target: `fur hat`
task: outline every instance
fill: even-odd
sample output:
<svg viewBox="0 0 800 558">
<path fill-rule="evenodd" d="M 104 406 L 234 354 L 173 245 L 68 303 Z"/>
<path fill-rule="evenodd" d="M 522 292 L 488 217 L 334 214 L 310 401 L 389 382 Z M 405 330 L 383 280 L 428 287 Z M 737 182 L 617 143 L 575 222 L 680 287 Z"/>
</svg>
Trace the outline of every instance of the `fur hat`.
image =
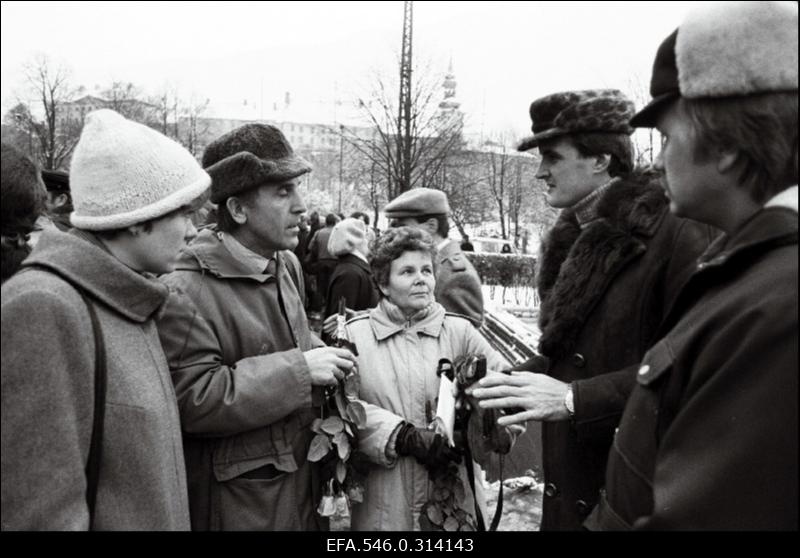
<svg viewBox="0 0 800 558">
<path fill-rule="evenodd" d="M 569 91 L 552 94 L 536 100 L 531 104 L 529 110 L 532 123 L 533 136 L 525 139 L 518 147 L 518 151 L 525 151 L 538 146 L 538 141 L 568 134 L 592 132 L 631 134 L 633 130 L 629 125 L 629 121 L 635 110 L 633 104 L 621 91 L 614 89 L 600 89 L 596 90 Z"/>
<path fill-rule="evenodd" d="M 126 119 L 112 110 L 104 109 L 90 113 L 87 117 L 72 159 L 70 170 L 71 187 L 74 209 L 69 219 L 75 228 L 89 230 L 105 230 L 122 228 L 159 217 L 190 203 L 208 189 L 211 179 L 190 153 L 179 144 L 147 126 Z"/>
<path fill-rule="evenodd" d="M 439 214 L 448 215 L 450 210 L 446 194 L 441 191 L 429 188 L 420 187 L 422 188 L 414 188 L 403 193 L 387 204 L 383 210 L 387 219 L 410 217 L 417 217 L 425 215 L 437 215 Z"/>
<path fill-rule="evenodd" d="M 652 101 L 632 119 L 631 124 L 636 127 L 654 127 L 661 111 L 672 100 L 680 96 L 691 99 L 739 96 L 760 93 L 798 90 L 798 7 L 796 2 L 763 2 L 747 1 L 715 3 L 698 8 L 689 13 L 678 29 L 663 41 L 656 53 L 650 87 Z"/>
<path fill-rule="evenodd" d="M 334 226 L 330 235 L 327 248 L 330 253 L 337 257 L 351 253 L 357 248 L 363 245 L 367 239 L 366 225 L 361 219 L 351 218 L 346 218 L 338 223 Z"/>
<path fill-rule="evenodd" d="M 312 167 L 307 161 L 295 154 L 290 144 L 279 129 L 271 125 L 252 123 L 240 127 L 222 136 L 210 144 L 205 150 L 202 161 L 203 166 L 212 177 L 211 202 L 219 204 L 229 197 L 267 183 L 278 183 L 293 179 L 311 171 Z"/>
</svg>

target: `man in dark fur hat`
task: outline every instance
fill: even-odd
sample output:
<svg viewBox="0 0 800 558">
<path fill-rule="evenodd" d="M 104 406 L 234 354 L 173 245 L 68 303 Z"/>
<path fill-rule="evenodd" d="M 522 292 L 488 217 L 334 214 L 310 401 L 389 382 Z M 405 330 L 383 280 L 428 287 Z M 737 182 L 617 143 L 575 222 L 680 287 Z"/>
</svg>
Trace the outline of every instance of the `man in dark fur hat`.
<svg viewBox="0 0 800 558">
<path fill-rule="evenodd" d="M 547 183 L 547 202 L 563 211 L 542 246 L 538 274 L 538 289 L 542 301 L 539 322 L 541 333 L 539 355 L 508 376 L 486 378 L 474 392 L 482 407 L 516 409 L 500 420 L 504 424 L 534 420 L 542 422 L 545 491 L 541 530 L 577 530 L 598 500 L 612 437 L 635 381 L 635 371 L 624 369 L 639 360 L 653 342 L 656 328 L 669 307 L 679 286 L 694 268 L 694 262 L 712 240 L 715 230 L 672 216 L 657 172 L 633 168 L 633 151 L 629 121 L 634 112 L 633 104 L 619 90 L 591 90 L 556 93 L 534 101 L 530 108 L 534 135 L 519 146 L 521 152 L 538 147 L 542 160 L 536 176 Z"/>
<path fill-rule="evenodd" d="M 158 327 L 175 386 L 183 425 L 192 528 L 196 530 L 326 530 L 328 520 L 315 513 L 320 494 L 316 466 L 306 459 L 313 436 L 311 424 L 321 411 L 312 402 L 312 391 L 321 394 L 321 386 L 335 385 L 355 361 L 349 350 L 325 347 L 309 328 L 303 305 L 304 286 L 300 264 L 293 250 L 298 244 L 300 216 L 307 210 L 299 192 L 299 177 L 312 170 L 307 161 L 296 155 L 280 130 L 265 124 L 247 124 L 211 142 L 203 156 L 203 164 L 212 178 L 211 201 L 219 205 L 217 227 L 204 229 L 180 256 L 176 270 L 164 279 L 183 293 L 172 296 Z"/>
</svg>

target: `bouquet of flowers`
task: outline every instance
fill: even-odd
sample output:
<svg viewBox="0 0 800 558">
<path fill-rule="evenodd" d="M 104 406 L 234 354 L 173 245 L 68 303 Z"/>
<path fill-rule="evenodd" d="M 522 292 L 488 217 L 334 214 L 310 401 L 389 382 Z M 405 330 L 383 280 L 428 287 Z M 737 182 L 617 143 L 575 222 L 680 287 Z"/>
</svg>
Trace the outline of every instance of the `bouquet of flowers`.
<svg viewBox="0 0 800 558">
<path fill-rule="evenodd" d="M 327 391 L 320 418 L 315 419 L 310 429 L 317 435 L 312 439 L 307 457 L 310 462 L 321 462 L 321 473 L 323 485 L 323 494 L 317 510 L 322 517 L 348 517 L 351 503 L 363 502 L 364 479 L 366 474 L 365 461 L 357 451 L 358 440 L 357 433 L 359 428 L 363 428 L 366 422 L 366 414 L 363 404 L 354 399 L 358 392 L 358 374 L 354 367 L 337 385 Z M 346 338 L 344 300 L 339 303 L 339 314 L 337 318 L 337 346 L 347 348 L 357 355 L 357 348 Z"/>
</svg>

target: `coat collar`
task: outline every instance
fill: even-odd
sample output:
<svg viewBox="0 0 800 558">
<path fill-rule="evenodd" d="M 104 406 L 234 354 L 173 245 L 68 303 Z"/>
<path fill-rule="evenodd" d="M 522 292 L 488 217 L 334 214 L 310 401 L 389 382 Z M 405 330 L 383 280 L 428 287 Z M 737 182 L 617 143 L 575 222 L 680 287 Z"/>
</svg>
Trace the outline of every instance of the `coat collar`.
<svg viewBox="0 0 800 558">
<path fill-rule="evenodd" d="M 263 283 L 274 276 L 265 272 L 254 272 L 253 268 L 231 253 L 213 229 L 205 229 L 180 253 L 176 270 L 187 270 L 207 272 L 221 279 L 249 279 Z M 280 264 L 280 252 L 276 252 L 275 257 Z"/>
<path fill-rule="evenodd" d="M 93 234 L 75 229 L 67 233 L 54 229 L 49 229 L 43 232 L 34 250 L 22 267 L 35 266 L 45 268 L 91 294 L 95 298 L 132 321 L 141 323 L 150 320 L 167 299 L 169 288 L 150 274 L 141 274 L 126 266 L 111 254 Z"/>
<path fill-rule="evenodd" d="M 366 273 L 371 275 L 371 268 L 369 264 L 365 261 L 357 256 L 353 254 L 346 254 L 338 258 L 339 263 L 346 263 L 351 264 L 365 271 Z"/>
<path fill-rule="evenodd" d="M 759 211 L 739 227 L 739 229 L 730 235 L 720 235 L 699 259 L 698 269 L 703 269 L 724 266 L 732 260 L 736 260 L 744 255 L 767 250 L 771 247 L 786 244 L 797 243 L 798 227 L 797 211 L 781 204 L 775 204 Z"/>
<path fill-rule="evenodd" d="M 598 202 L 596 208 L 597 218 L 582 229 L 571 209 L 563 211 L 542 246 L 538 279 L 538 290 L 542 301 L 539 323 L 542 334 L 539 347 L 542 353 L 552 358 L 559 358 L 571 351 L 591 310 L 604 294 L 616 275 L 634 259 L 646 252 L 648 239 L 652 237 L 668 211 L 668 201 L 658 181 L 658 175 L 648 171 L 637 171 L 629 176 L 613 180 Z"/>
<path fill-rule="evenodd" d="M 382 299 L 380 303 L 369 312 L 369 317 L 370 325 L 377 341 L 382 341 L 398 333 L 408 330 L 415 331 L 433 337 L 439 337 L 446 313 L 444 308 L 438 303 L 434 302 L 426 316 L 420 320 L 412 324 L 399 324 L 392 320 L 390 317 L 385 304 L 385 299 Z"/>
</svg>

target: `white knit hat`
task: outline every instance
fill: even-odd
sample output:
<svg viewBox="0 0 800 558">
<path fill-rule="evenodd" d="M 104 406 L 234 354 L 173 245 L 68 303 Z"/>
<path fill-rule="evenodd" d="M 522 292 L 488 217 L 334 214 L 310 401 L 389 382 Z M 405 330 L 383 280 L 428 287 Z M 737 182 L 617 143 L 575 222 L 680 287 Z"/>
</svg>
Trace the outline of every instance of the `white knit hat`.
<svg viewBox="0 0 800 558">
<path fill-rule="evenodd" d="M 91 113 L 86 117 L 85 124 L 71 161 L 70 178 L 74 210 L 69 217 L 71 222 L 77 229 L 102 230 L 122 228 L 159 217 L 190 203 L 210 187 L 211 179 L 189 152 L 179 144 L 147 126 L 126 119 L 112 110 L 102 109 Z"/>
<path fill-rule="evenodd" d="M 367 241 L 366 225 L 361 219 L 351 218 L 346 218 L 334 226 L 330 235 L 328 243 L 328 251 L 333 255 L 337 257 L 351 253 L 356 249 L 362 246 Z"/>
</svg>

